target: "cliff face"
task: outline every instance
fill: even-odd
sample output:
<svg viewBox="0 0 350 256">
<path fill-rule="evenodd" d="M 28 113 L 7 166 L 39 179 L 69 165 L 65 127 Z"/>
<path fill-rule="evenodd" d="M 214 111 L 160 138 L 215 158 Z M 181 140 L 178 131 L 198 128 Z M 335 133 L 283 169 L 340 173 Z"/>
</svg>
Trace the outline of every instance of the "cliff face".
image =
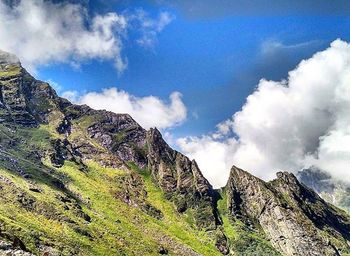
<svg viewBox="0 0 350 256">
<path fill-rule="evenodd" d="M 184 212 L 189 208 L 195 210 L 194 216 L 195 216 L 197 226 L 208 230 L 216 228 L 216 224 L 220 221 L 217 217 L 214 203 L 214 191 L 209 183 L 204 177 L 198 167 L 197 163 L 193 159 L 192 161 L 182 154 L 170 148 L 162 138 L 160 132 L 156 129 L 152 129 L 147 133 L 148 155 L 148 167 L 154 179 L 164 191 L 166 196 L 176 204 L 178 212 Z"/>
<path fill-rule="evenodd" d="M 255 228 L 261 228 L 266 234 L 275 248 L 285 255 L 340 255 L 342 251 L 348 251 L 349 247 L 348 243 L 350 236 L 350 222 L 348 216 L 340 210 L 335 208 L 324 201 L 314 192 L 298 182 L 295 176 L 285 172 L 281 172 L 277 174 L 277 179 L 270 182 L 265 182 L 236 167 L 232 167 L 231 174 L 227 185 L 228 201 L 228 206 L 232 218 L 237 218 L 248 224 Z"/>
<path fill-rule="evenodd" d="M 145 130 L 129 115 L 95 110 L 83 105 L 75 105 L 57 95 L 49 84 L 35 79 L 23 68 L 16 57 L 0 51 L 0 255 L 73 255 L 222 255 L 337 255 L 349 253 L 350 226 L 348 216 L 343 212 L 322 200 L 317 194 L 303 185 L 291 174 L 279 172 L 277 180 L 265 182 L 234 166 L 227 186 L 221 191 L 214 190 L 202 174 L 196 162 L 173 149 L 164 141 L 160 132 L 156 129 Z"/>
</svg>

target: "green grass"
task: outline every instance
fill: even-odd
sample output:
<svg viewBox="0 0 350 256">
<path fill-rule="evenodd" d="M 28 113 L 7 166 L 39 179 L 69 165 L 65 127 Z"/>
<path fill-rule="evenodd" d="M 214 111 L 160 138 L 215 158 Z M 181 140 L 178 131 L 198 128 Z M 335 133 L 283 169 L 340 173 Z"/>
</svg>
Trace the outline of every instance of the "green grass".
<svg viewBox="0 0 350 256">
<path fill-rule="evenodd" d="M 175 207 L 173 203 L 165 199 L 164 194 L 157 186 L 155 186 L 149 174 L 146 170 L 140 171 L 143 176 L 147 192 L 149 202 L 157 208 L 161 210 L 164 215 L 163 221 L 159 221 L 159 223 L 166 232 L 168 234 L 174 236 L 197 251 L 204 255 L 221 255 L 217 250 L 214 245 L 215 241 L 209 236 L 207 232 L 194 229 L 193 221 L 193 217 L 189 216 L 192 213 L 190 212 L 184 215 L 178 214 Z M 187 221 L 190 219 L 192 221 Z"/>
<path fill-rule="evenodd" d="M 1 71 L 0 72 L 0 77 L 8 77 L 17 75 L 21 73 L 21 68 L 17 65 L 10 65 L 5 69 L 7 70 Z"/>
<path fill-rule="evenodd" d="M 4 197 L 0 197 L 0 230 L 5 230 L 9 233 L 14 234 L 24 241 L 27 247 L 36 254 L 40 254 L 36 245 L 39 242 L 58 249 L 64 256 L 73 254 L 84 255 L 157 255 L 161 245 L 169 250 L 169 255 L 186 255 L 185 247 L 190 247 L 202 255 L 220 255 L 215 248 L 211 239 L 206 233 L 193 229 L 183 216 L 177 213 L 173 204 L 165 200 L 162 191 L 154 185 L 149 176 L 142 174 L 148 195 L 147 200 L 154 206 L 161 210 L 164 216 L 160 221 L 148 215 L 139 208 L 127 205 L 114 196 L 116 190 L 122 189 L 121 178 L 130 175 L 129 171 L 118 170 L 111 168 L 103 168 L 96 163 L 90 161 L 86 172 L 80 171 L 74 163 L 66 162 L 62 168 L 52 169 L 59 175 L 67 177 L 68 182 L 66 186 L 81 206 L 83 212 L 91 217 L 92 221 L 88 223 L 83 219 L 79 217 L 74 209 L 65 209 L 66 204 L 57 199 L 66 194 L 40 180 L 35 185 L 40 188 L 41 193 L 33 192 L 28 189 L 32 186 L 28 181 L 6 169 L 0 169 L 0 176 L 11 181 L 10 185 L 5 185 L 2 191 Z M 35 202 L 34 208 L 29 210 L 17 203 L 17 194 L 23 194 L 28 199 L 32 198 Z"/>
<path fill-rule="evenodd" d="M 266 238 L 264 234 L 261 230 L 255 230 L 247 229 L 246 225 L 242 221 L 229 217 L 228 209 L 227 204 L 227 194 L 225 190 L 220 191 L 221 198 L 218 202 L 218 208 L 220 217 L 222 221 L 222 227 L 224 232 L 228 239 L 229 243 L 230 251 L 234 253 L 234 255 L 241 256 L 255 255 L 258 256 L 280 256 L 280 254 L 273 248 L 271 244 Z"/>
<path fill-rule="evenodd" d="M 188 255 L 189 248 L 202 255 L 221 255 L 215 247 L 216 233 L 197 229 L 194 220 L 195 210 L 191 209 L 182 214 L 178 213 L 173 202 L 167 200 L 161 189 L 156 186 L 147 170 L 141 170 L 132 164 L 129 171 L 102 167 L 94 161 L 86 161 L 87 170 L 81 171 L 75 163 L 65 161 L 63 168 L 53 168 L 47 157 L 43 164 L 39 161 L 27 156 L 28 152 L 38 149 L 49 152 L 52 148 L 52 140 L 63 137 L 57 133 L 54 125 L 42 125 L 38 128 L 18 128 L 14 134 L 7 128 L 0 125 L 0 134 L 1 142 L 20 141 L 24 139 L 24 143 L 16 143 L 7 150 L 6 154 L 12 158 L 17 159 L 19 164 L 32 178 L 30 182 L 24 179 L 15 172 L 10 165 L 0 162 L 0 175 L 12 181 L 11 185 L 6 186 L 2 191 L 4 197 L 0 197 L 0 230 L 4 230 L 21 238 L 30 250 L 39 255 L 37 244 L 44 244 L 57 249 L 64 255 L 76 254 L 81 255 L 158 255 L 159 246 L 169 249 L 169 255 Z M 140 205 L 135 206 L 126 204 L 116 196 L 120 192 L 125 192 L 128 188 L 126 182 L 132 173 L 139 176 L 143 185 L 136 189 L 143 190 L 147 197 L 139 199 L 161 211 L 163 217 L 158 219 L 147 214 Z M 223 228 L 227 236 L 234 242 L 242 234 L 230 221 L 226 213 L 225 199 L 218 201 L 223 223 Z M 87 135 L 84 129 L 77 124 L 73 124 L 74 129 L 70 137 L 82 137 L 93 144 L 97 143 Z M 26 200 L 32 200 L 36 202 L 27 209 L 18 203 L 18 194 L 23 194 Z M 65 189 L 59 189 L 52 184 L 55 178 L 65 182 Z M 32 180 L 42 193 L 30 191 Z M 93 117 L 80 120 L 87 126 L 93 122 Z M 58 198 L 71 197 L 72 203 L 64 203 Z M 82 217 L 84 213 L 91 217 L 91 223 L 87 223 Z M 130 196 L 138 196 L 137 193 Z"/>
</svg>

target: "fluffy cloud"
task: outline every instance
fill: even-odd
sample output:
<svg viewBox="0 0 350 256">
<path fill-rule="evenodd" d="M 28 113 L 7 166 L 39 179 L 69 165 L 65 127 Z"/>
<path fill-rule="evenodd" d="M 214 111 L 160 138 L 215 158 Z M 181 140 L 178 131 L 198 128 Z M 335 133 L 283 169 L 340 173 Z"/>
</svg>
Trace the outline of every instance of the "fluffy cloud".
<svg viewBox="0 0 350 256">
<path fill-rule="evenodd" d="M 131 29 L 130 24 L 136 16 L 124 13 L 120 14 L 113 12 L 107 13 L 103 15 L 90 16 L 88 11 L 83 5 L 70 3 L 67 1 L 58 2 L 39 0 L 23 0 L 10 4 L 5 1 L 0 1 L 0 49 L 14 53 L 20 58 L 25 67 L 33 71 L 36 66 L 48 64 L 54 62 L 64 62 L 69 63 L 75 66 L 79 66 L 80 62 L 89 59 L 102 59 L 113 60 L 115 66 L 119 72 L 123 72 L 127 66 L 127 59 L 122 55 L 123 46 L 123 42 L 127 37 L 128 29 Z M 158 20 L 153 20 L 144 14 L 148 22 L 153 24 L 149 27 L 145 27 L 141 21 L 134 22 L 136 30 L 142 32 L 141 36 L 143 37 L 147 34 L 152 35 L 152 40 L 156 40 L 156 35 L 171 21 L 162 17 L 168 13 L 163 12 L 160 16 Z"/>
<path fill-rule="evenodd" d="M 237 147 L 237 141 L 233 138 L 222 141 L 216 139 L 212 136 L 208 135 L 199 138 L 197 137 L 193 137 L 181 138 L 177 140 L 177 143 L 181 150 L 181 151 L 185 152 L 188 156 L 196 160 L 200 167 L 203 174 L 211 183 L 215 187 L 221 187 L 226 184 L 229 174 L 228 170 L 232 167 L 232 161 L 231 159 L 234 154 Z"/>
<path fill-rule="evenodd" d="M 219 186 L 225 185 L 225 180 L 221 177 L 227 177 L 231 164 L 237 165 L 264 179 L 269 179 L 273 178 L 277 170 L 297 171 L 303 167 L 316 166 L 329 172 L 333 177 L 349 181 L 348 169 L 350 164 L 350 45 L 344 41 L 335 40 L 328 49 L 317 53 L 310 59 L 302 61 L 294 70 L 290 71 L 287 79 L 282 81 L 273 81 L 261 80 L 256 89 L 248 98 L 241 111 L 234 114 L 232 118 L 218 125 L 216 133 L 196 138 L 183 138 L 178 141 L 180 148 L 191 157 L 197 156 L 200 167 L 214 185 Z M 219 159 L 225 163 L 214 164 Z"/>
<path fill-rule="evenodd" d="M 128 113 L 142 126 L 147 129 L 151 127 L 156 127 L 160 129 L 166 129 L 181 124 L 186 118 L 187 114 L 187 110 L 181 98 L 183 96 L 178 92 L 173 92 L 169 97 L 169 102 L 165 102 L 155 96 L 137 97 L 116 88 L 103 89 L 102 92 L 90 92 L 80 96 L 75 91 L 64 92 L 62 95 L 79 104 L 85 104 L 95 109 L 102 109 L 111 111 L 117 113 Z"/>
<path fill-rule="evenodd" d="M 114 13 L 109 13 L 103 16 L 99 15 L 92 18 L 88 28 L 85 24 L 89 19 L 87 14 L 87 10 L 80 5 L 67 3 L 55 4 L 49 1 L 37 0 L 30 0 L 28 1 L 20 1 L 17 5 L 9 6 L 0 1 L 0 48 L 6 51 L 16 53 L 26 67 L 32 69 L 37 65 L 41 65 L 53 62 L 77 62 L 83 59 L 98 58 L 115 60 L 115 64 L 119 71 L 125 70 L 125 63 L 122 59 L 121 54 L 122 42 L 118 34 L 125 30 L 127 23 L 125 17 Z"/>
</svg>

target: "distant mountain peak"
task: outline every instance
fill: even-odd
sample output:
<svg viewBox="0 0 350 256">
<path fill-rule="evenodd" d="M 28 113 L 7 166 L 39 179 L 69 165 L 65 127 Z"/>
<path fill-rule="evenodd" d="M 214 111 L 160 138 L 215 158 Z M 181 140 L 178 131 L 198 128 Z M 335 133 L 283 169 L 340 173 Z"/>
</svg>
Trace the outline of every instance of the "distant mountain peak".
<svg viewBox="0 0 350 256">
<path fill-rule="evenodd" d="M 328 202 L 333 204 L 345 210 L 350 214 L 350 184 L 339 180 L 334 179 L 330 174 L 316 167 L 312 167 L 310 168 L 304 169 L 298 172 L 297 175 L 298 178 L 302 183 L 316 191 L 322 198 Z"/>
</svg>

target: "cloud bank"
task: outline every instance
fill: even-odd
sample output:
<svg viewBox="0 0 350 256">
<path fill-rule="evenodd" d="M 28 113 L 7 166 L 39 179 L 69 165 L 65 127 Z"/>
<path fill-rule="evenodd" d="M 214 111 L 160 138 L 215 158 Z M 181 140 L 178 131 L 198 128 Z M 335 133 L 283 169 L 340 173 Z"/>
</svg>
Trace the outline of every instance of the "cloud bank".
<svg viewBox="0 0 350 256">
<path fill-rule="evenodd" d="M 146 27 L 144 26 L 145 18 L 142 20 L 136 15 L 124 13 L 111 12 L 101 15 L 90 16 L 88 10 L 82 4 L 70 3 L 67 1 L 58 2 L 39 0 L 23 0 L 10 4 L 5 1 L 0 1 L 0 49 L 16 54 L 21 60 L 24 66 L 33 72 L 37 66 L 49 64 L 55 62 L 69 63 L 77 67 L 81 62 L 92 59 L 113 60 L 116 69 L 121 73 L 127 68 L 127 59 L 123 54 L 123 43 L 127 38 L 129 29 L 134 29 L 138 33 L 140 38 L 147 39 L 149 44 L 154 43 L 158 34 L 165 26 L 171 22 L 170 15 L 166 12 L 162 12 L 158 19 L 152 19 L 144 13 L 144 16 L 151 25 Z M 132 22 L 133 26 L 129 26 Z"/>
<path fill-rule="evenodd" d="M 264 179 L 270 179 L 274 177 L 277 170 L 297 171 L 304 167 L 316 166 L 328 172 L 335 178 L 350 181 L 348 170 L 350 162 L 350 45 L 344 41 L 336 40 L 326 50 L 317 53 L 309 59 L 302 61 L 294 70 L 290 71 L 287 79 L 280 81 L 269 81 L 262 79 L 259 83 L 256 90 L 249 96 L 241 111 L 234 114 L 231 119 L 218 124 L 216 132 L 200 137 L 191 137 L 179 139 L 178 144 L 182 151 L 192 157 L 197 158 L 200 167 L 211 182 L 217 187 L 225 185 L 230 166 L 234 164 L 243 168 Z"/>
<path fill-rule="evenodd" d="M 146 129 L 153 127 L 156 127 L 162 129 L 170 128 L 181 124 L 186 119 L 187 113 L 186 107 L 182 100 L 182 95 L 178 92 L 173 92 L 169 97 L 169 101 L 166 102 L 154 96 L 138 97 L 116 88 L 108 88 L 110 89 L 105 89 L 100 92 L 90 92 L 80 96 L 74 91 L 68 91 L 63 93 L 62 96 L 67 98 L 78 104 L 85 104 L 95 109 L 102 110 L 102 109 L 118 113 L 126 113 L 131 115 L 140 125 Z"/>
</svg>

